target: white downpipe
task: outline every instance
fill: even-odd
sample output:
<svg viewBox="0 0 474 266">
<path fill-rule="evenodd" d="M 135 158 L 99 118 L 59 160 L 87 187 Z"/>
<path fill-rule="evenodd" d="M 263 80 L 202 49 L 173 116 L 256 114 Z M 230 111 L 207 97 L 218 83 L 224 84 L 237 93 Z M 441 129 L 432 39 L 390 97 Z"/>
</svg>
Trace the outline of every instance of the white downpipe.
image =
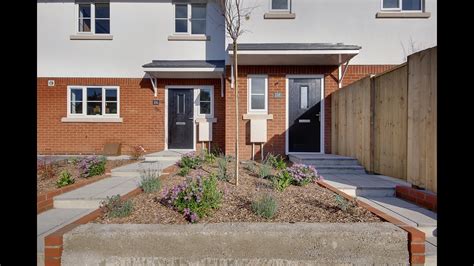
<svg viewBox="0 0 474 266">
<path fill-rule="evenodd" d="M 233 67 L 234 68 L 233 64 L 231 64 L 231 89 L 234 89 L 234 71 Z"/>
</svg>

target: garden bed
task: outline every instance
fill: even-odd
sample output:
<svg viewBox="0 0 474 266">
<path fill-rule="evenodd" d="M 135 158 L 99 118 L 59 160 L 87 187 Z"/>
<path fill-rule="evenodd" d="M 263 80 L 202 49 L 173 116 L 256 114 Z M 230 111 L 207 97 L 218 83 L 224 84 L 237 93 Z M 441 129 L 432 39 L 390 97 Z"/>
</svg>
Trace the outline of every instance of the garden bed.
<svg viewBox="0 0 474 266">
<path fill-rule="evenodd" d="M 282 191 L 277 190 L 273 187 L 271 179 L 265 178 L 260 178 L 255 171 L 246 167 L 249 162 L 241 162 L 240 166 L 239 185 L 235 186 L 233 177 L 230 181 L 218 180 L 217 187 L 222 194 L 220 206 L 212 211 L 209 215 L 198 219 L 198 223 L 250 222 L 275 222 L 294 223 L 299 222 L 322 223 L 382 222 L 382 220 L 364 208 L 346 200 L 329 190 L 320 186 L 315 181 L 302 186 L 291 185 Z M 131 199 L 134 210 L 128 216 L 119 218 L 112 218 L 105 213 L 93 221 L 93 223 L 116 224 L 130 223 L 135 224 L 185 224 L 189 222 L 183 214 L 163 203 L 164 194 L 163 190 L 170 189 L 184 182 L 186 177 L 178 175 L 179 169 L 169 175 L 161 177 L 161 189 L 151 193 L 143 193 Z M 277 202 L 278 208 L 274 216 L 270 218 L 266 218 L 256 215 L 252 208 L 252 203 L 264 195 L 271 195 Z M 206 177 L 219 171 L 218 164 L 214 163 L 206 163 L 201 167 L 190 171 L 186 176 L 195 178 L 199 176 Z M 259 163 L 254 163 L 257 170 L 263 165 Z M 278 172 L 273 168 L 272 174 Z"/>
<path fill-rule="evenodd" d="M 69 160 L 67 159 L 52 162 L 48 162 L 48 164 L 52 164 L 53 170 L 54 172 L 48 176 L 43 177 L 37 174 L 37 194 L 38 196 L 57 190 L 58 188 L 56 184 L 60 174 L 63 171 L 68 171 L 75 180 L 74 184 L 78 185 L 82 183 L 91 183 L 103 179 L 106 175 L 106 173 L 110 173 L 111 169 L 122 166 L 128 164 L 138 162 L 135 160 L 130 160 L 126 159 L 122 160 L 107 160 L 105 164 L 105 172 L 101 175 L 97 175 L 89 177 L 80 177 L 78 167 Z M 65 188 L 69 185 L 67 185 L 62 188 Z"/>
</svg>

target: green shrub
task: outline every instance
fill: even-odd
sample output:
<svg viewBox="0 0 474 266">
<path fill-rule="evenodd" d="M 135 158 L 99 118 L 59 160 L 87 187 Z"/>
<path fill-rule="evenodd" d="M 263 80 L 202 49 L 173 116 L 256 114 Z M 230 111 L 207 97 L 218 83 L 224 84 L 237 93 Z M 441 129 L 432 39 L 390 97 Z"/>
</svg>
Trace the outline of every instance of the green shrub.
<svg viewBox="0 0 474 266">
<path fill-rule="evenodd" d="M 279 191 L 283 191 L 289 186 L 290 186 L 293 180 L 291 175 L 285 170 L 284 170 L 271 178 L 273 187 Z"/>
<path fill-rule="evenodd" d="M 211 174 L 208 178 L 203 178 L 199 177 L 195 178 L 189 178 L 183 183 L 176 186 L 171 189 L 166 189 L 163 193 L 162 203 L 177 210 L 178 211 L 184 214 L 185 218 L 193 223 L 198 221 L 198 219 L 208 215 L 212 209 L 217 209 L 220 205 L 222 197 L 222 193 L 217 189 L 217 179 L 215 175 Z"/>
<path fill-rule="evenodd" d="M 308 184 L 308 183 L 317 181 L 319 177 L 317 171 L 313 166 L 309 166 L 304 164 L 295 164 L 290 167 L 286 169 L 290 174 L 292 177 L 293 181 L 292 183 L 299 186 L 303 186 Z"/>
<path fill-rule="evenodd" d="M 268 153 L 266 158 L 264 162 L 265 164 L 269 164 L 270 165 L 274 168 L 278 170 L 282 170 L 286 168 L 287 166 L 285 161 L 281 155 L 273 155 L 272 153 Z"/>
<path fill-rule="evenodd" d="M 229 181 L 231 177 L 229 172 L 228 169 L 229 160 L 226 156 L 222 156 L 217 158 L 218 171 L 217 172 L 217 177 L 219 180 L 228 181 Z"/>
<path fill-rule="evenodd" d="M 95 176 L 102 175 L 105 173 L 105 169 L 106 159 L 104 156 L 96 157 L 98 156 L 89 156 L 91 157 L 86 157 L 81 160 L 78 164 L 78 167 L 80 174 L 81 177 L 90 177 Z"/>
<path fill-rule="evenodd" d="M 252 203 L 252 208 L 253 212 L 257 215 L 269 219 L 267 218 L 272 218 L 275 214 L 277 212 L 278 206 L 277 202 L 272 195 L 268 194 L 264 194 L 257 200 L 253 202 Z"/>
<path fill-rule="evenodd" d="M 72 184 L 76 181 L 75 180 L 70 173 L 66 170 L 65 170 L 61 172 L 59 177 L 56 183 L 56 186 L 59 188 Z"/>
<path fill-rule="evenodd" d="M 129 215 L 130 215 L 133 210 L 133 204 L 130 199 L 125 201 L 121 199 L 120 195 L 113 195 L 115 196 L 108 197 L 103 201 L 101 203 L 101 208 L 104 208 L 107 215 L 107 216 L 112 218 L 119 217 L 125 217 Z"/>
<path fill-rule="evenodd" d="M 259 178 L 266 178 L 270 176 L 271 174 L 271 170 L 272 170 L 270 165 L 266 164 L 261 164 L 258 170 L 258 174 Z"/>
<path fill-rule="evenodd" d="M 179 163 L 179 165 L 181 168 L 185 168 L 186 167 L 192 169 L 197 169 L 202 166 L 203 160 L 200 155 L 195 152 L 190 152 L 183 155 Z"/>
<path fill-rule="evenodd" d="M 201 157 L 204 162 L 208 164 L 212 164 L 214 163 L 216 159 L 216 155 L 210 152 L 206 149 L 205 148 L 201 150 Z"/>
<path fill-rule="evenodd" d="M 141 174 L 141 181 L 140 186 L 145 193 L 151 193 L 156 191 L 160 189 L 161 187 L 161 181 L 159 177 L 160 175 L 160 171 L 156 169 L 150 169 L 143 171 Z"/>
<path fill-rule="evenodd" d="M 80 162 L 80 158 L 76 157 L 72 157 L 68 159 L 68 163 L 73 165 L 74 166 L 78 166 L 76 165 Z"/>
<path fill-rule="evenodd" d="M 183 176 L 184 176 L 188 175 L 191 169 L 188 167 L 183 167 L 179 169 L 178 174 L 178 175 Z"/>
</svg>

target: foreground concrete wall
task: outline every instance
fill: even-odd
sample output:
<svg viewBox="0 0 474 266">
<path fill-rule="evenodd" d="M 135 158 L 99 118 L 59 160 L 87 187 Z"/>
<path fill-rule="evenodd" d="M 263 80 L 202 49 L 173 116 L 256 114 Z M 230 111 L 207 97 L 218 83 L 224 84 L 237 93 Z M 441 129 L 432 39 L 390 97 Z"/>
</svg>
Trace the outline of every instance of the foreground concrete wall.
<svg viewBox="0 0 474 266">
<path fill-rule="evenodd" d="M 63 236 L 64 247 L 62 257 L 62 265 L 128 265 L 132 264 L 147 265 L 179 265 L 183 264 L 202 265 L 308 265 L 318 263 L 391 264 L 408 264 L 407 233 L 390 223 L 313 224 L 307 223 L 284 224 L 272 223 L 225 223 L 223 224 L 165 225 L 115 225 L 87 224 L 78 227 Z"/>
</svg>

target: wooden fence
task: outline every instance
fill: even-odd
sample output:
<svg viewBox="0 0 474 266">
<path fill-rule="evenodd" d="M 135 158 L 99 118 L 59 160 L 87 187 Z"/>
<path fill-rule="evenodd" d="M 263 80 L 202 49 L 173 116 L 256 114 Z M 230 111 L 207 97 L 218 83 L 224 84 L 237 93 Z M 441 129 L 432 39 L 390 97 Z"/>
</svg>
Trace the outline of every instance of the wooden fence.
<svg viewBox="0 0 474 266">
<path fill-rule="evenodd" d="M 437 168 L 436 157 L 437 129 L 437 47 L 429 49 L 410 55 L 406 63 L 379 75 L 362 79 L 331 94 L 332 133 L 331 140 L 332 153 L 353 157 L 357 158 L 368 171 L 399 178 L 418 186 L 436 192 Z"/>
</svg>

